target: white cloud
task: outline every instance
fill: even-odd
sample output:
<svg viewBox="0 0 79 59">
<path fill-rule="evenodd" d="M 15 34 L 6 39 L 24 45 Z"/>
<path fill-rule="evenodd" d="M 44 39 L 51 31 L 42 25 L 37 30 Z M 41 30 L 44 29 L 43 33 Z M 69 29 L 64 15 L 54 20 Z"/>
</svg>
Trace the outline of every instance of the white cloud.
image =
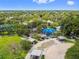
<svg viewBox="0 0 79 59">
<path fill-rule="evenodd" d="M 33 2 L 35 2 L 39 4 L 44 4 L 56 1 L 54 0 L 33 0 Z"/>
<path fill-rule="evenodd" d="M 56 0 L 49 0 L 49 2 L 54 2 Z"/>
<path fill-rule="evenodd" d="M 74 5 L 74 1 L 73 0 L 69 0 L 68 2 L 67 0 L 67 4 L 71 6 Z"/>
</svg>

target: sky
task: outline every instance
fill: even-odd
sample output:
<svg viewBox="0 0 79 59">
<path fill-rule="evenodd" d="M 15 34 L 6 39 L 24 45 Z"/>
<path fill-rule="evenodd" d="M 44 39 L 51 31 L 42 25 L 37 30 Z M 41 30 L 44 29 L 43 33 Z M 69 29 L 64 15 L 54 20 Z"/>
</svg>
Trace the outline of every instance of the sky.
<svg viewBox="0 0 79 59">
<path fill-rule="evenodd" d="M 0 0 L 0 10 L 79 10 L 79 0 Z"/>
</svg>

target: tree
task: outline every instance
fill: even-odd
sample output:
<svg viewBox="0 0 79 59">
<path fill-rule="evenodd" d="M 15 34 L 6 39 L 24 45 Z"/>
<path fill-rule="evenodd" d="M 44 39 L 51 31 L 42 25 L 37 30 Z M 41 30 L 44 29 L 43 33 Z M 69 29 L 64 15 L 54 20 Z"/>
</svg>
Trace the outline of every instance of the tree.
<svg viewBox="0 0 79 59">
<path fill-rule="evenodd" d="M 63 27 L 62 33 L 67 36 L 71 36 L 71 35 L 79 37 L 79 17 L 75 15 L 70 14 L 72 15 L 68 16 L 65 20 L 62 20 L 61 25 L 62 23 Z M 73 34 L 72 35 L 72 33 L 73 33 Z"/>
</svg>

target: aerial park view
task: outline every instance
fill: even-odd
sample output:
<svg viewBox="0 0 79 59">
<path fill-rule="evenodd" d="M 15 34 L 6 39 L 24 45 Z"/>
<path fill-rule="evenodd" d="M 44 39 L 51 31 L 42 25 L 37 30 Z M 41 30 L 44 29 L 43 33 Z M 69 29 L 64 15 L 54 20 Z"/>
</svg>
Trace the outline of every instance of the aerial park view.
<svg viewBox="0 0 79 59">
<path fill-rule="evenodd" d="M 79 1 L 77 0 L 0 0 L 0 59 L 79 59 Z"/>
</svg>

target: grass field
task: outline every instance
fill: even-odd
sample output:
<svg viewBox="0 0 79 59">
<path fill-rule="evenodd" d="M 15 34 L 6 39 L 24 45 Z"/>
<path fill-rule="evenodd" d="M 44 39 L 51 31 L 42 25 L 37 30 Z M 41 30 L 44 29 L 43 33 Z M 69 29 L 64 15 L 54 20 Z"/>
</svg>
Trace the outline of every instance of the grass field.
<svg viewBox="0 0 79 59">
<path fill-rule="evenodd" d="M 21 40 L 19 36 L 15 35 L 16 36 L 4 36 L 0 37 L 0 59 L 24 59 L 24 58 L 26 54 L 26 52 L 21 48 L 20 44 Z"/>
</svg>

